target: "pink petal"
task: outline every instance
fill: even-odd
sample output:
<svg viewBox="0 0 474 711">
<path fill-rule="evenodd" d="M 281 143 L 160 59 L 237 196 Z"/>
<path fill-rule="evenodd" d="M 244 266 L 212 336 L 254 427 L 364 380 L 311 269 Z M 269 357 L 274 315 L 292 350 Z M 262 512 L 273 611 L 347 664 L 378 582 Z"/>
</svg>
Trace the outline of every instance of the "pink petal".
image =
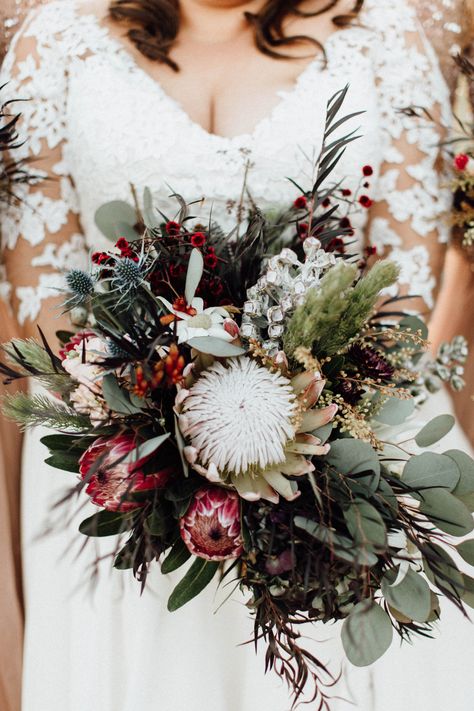
<svg viewBox="0 0 474 711">
<path fill-rule="evenodd" d="M 337 413 L 338 406 L 334 404 L 324 408 L 309 410 L 303 414 L 302 421 L 297 432 L 311 432 L 323 426 L 331 421 Z"/>
</svg>

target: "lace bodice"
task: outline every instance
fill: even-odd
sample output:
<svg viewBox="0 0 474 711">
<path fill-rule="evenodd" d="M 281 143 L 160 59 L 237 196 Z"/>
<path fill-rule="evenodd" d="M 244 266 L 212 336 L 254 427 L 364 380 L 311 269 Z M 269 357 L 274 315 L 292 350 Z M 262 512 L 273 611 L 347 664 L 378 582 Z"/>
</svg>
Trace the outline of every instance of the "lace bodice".
<svg viewBox="0 0 474 711">
<path fill-rule="evenodd" d="M 442 136 L 442 126 L 450 125 L 449 96 L 434 54 L 419 25 L 409 0 L 366 0 L 360 25 L 333 32 L 326 44 L 327 64 L 318 56 L 305 68 L 291 91 L 280 91 L 277 106 L 248 133 L 230 138 L 210 134 L 192 120 L 134 60 L 125 47 L 108 32 L 80 0 L 57 0 L 33 13 L 11 47 L 4 64 L 1 83 L 8 81 L 9 95 L 31 99 L 21 106 L 28 140 L 23 149 L 30 157 L 48 156 L 43 166 L 56 179 L 29 191 L 24 207 L 10 209 L 3 217 L 2 231 L 19 320 L 36 319 L 42 302 L 60 282 L 56 272 L 80 261 L 84 252 L 84 239 L 91 249 L 105 246 L 93 220 L 96 208 L 114 198 L 130 200 L 130 182 L 136 186 L 139 195 L 146 185 L 152 190 L 157 205 L 171 216 L 176 205 L 168 198 L 173 189 L 189 200 L 205 197 L 204 212 L 212 207 L 213 215 L 224 227 L 233 225 L 246 170 L 248 189 L 253 199 L 264 209 L 294 200 L 296 190 L 288 178 L 310 187 L 314 162 L 321 144 L 327 99 L 348 82 L 350 86 L 345 112 L 365 110 L 353 123 L 363 136 L 348 149 L 333 178 L 353 190 L 359 184 L 362 166 L 370 164 L 375 171 L 365 192 L 375 201 L 371 210 L 360 209 L 355 219 L 360 246 L 367 238 L 377 246 L 380 254 L 390 251 L 403 268 L 402 281 L 431 308 L 448 233 L 444 216 L 450 205 L 450 192 L 439 168 L 437 144 Z M 440 120 L 440 125 L 407 118 L 398 109 L 414 104 L 425 107 Z"/>
</svg>

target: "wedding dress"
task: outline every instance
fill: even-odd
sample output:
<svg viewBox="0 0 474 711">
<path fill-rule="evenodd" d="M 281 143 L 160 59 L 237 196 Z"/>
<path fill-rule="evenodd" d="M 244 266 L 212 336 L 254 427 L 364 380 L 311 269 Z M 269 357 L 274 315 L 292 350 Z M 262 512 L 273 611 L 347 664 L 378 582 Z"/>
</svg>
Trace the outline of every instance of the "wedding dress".
<svg viewBox="0 0 474 711">
<path fill-rule="evenodd" d="M 31 100 L 21 105 L 28 140 L 23 149 L 27 156 L 47 155 L 55 182 L 24 195 L 26 206 L 9 210 L 1 219 L 5 247 L 25 265 L 12 274 L 10 291 L 21 322 L 54 317 L 40 306 L 61 283 L 60 271 L 83 263 L 86 250 L 111 248 L 96 226 L 93 218 L 97 207 L 112 199 L 130 200 L 130 182 L 140 195 L 147 185 L 161 210 L 173 217 L 177 209 L 169 186 L 190 201 L 204 196 L 203 214 L 211 212 L 224 228 L 234 225 L 245 172 L 249 194 L 263 209 L 294 200 L 295 188 L 286 176 L 309 188 L 323 133 L 327 99 L 348 83 L 350 87 L 344 113 L 365 110 L 349 124 L 362 136 L 346 153 L 332 178 L 356 192 L 364 166 L 370 165 L 375 172 L 364 192 L 375 202 L 371 210 L 362 209 L 352 218 L 361 250 L 366 240 L 401 263 L 404 288 L 421 296 L 428 309 L 433 306 L 449 230 L 444 216 L 450 205 L 450 193 L 439 165 L 437 145 L 450 121 L 449 94 L 432 51 L 407 0 L 366 0 L 359 25 L 337 31 L 326 41 L 326 58 L 312 59 L 291 90 L 278 92 L 274 108 L 250 133 L 229 137 L 211 134 L 195 122 L 134 60 L 123 43 L 112 37 L 84 0 L 57 0 L 31 14 L 7 55 L 0 84 L 8 81 L 10 95 Z M 225 589 L 217 595 L 212 588 L 175 614 L 166 612 L 166 599 L 181 573 L 163 577 L 156 564 L 143 595 L 129 574 L 110 569 L 111 542 L 103 539 L 85 546 L 76 526 L 94 509 L 75 500 L 52 509 L 73 481 L 44 464 L 43 430 L 26 435 L 23 472 L 23 541 L 26 618 L 23 711 L 286 711 L 290 705 L 285 687 L 271 674 L 263 676 L 263 654 L 256 658 L 252 646 L 237 646 L 250 637 L 252 622 L 238 593 L 220 607 L 220 600 L 232 591 Z M 445 606 L 438 639 L 394 648 L 371 670 L 359 670 L 342 661 L 337 625 L 306 630 L 317 640 L 312 649 L 337 673 L 343 663 L 347 677 L 334 692 L 333 711 L 359 711 L 471 710 L 469 680 L 474 641 L 474 629 L 455 610 Z M 412 104 L 427 108 L 439 122 L 416 121 L 398 110 Z M 451 408 L 445 394 L 430 403 L 430 415 Z M 469 447 L 457 429 L 443 447 Z"/>
</svg>

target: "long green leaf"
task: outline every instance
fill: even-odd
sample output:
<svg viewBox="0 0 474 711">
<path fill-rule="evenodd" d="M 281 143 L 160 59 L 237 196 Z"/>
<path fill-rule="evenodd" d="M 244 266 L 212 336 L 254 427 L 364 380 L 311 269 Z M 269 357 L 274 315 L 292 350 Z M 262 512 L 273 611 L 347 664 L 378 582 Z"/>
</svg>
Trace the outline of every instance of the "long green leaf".
<svg viewBox="0 0 474 711">
<path fill-rule="evenodd" d="M 184 605 L 199 594 L 210 583 L 217 571 L 219 566 L 218 562 L 205 560 L 197 557 L 183 579 L 178 584 L 173 591 L 168 601 L 168 611 L 175 611 Z"/>
</svg>

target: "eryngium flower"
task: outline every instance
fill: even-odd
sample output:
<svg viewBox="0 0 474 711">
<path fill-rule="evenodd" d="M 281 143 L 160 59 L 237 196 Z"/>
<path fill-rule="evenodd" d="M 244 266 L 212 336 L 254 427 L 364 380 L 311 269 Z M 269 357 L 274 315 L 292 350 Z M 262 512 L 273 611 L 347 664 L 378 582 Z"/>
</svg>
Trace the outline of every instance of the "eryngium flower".
<svg viewBox="0 0 474 711">
<path fill-rule="evenodd" d="M 377 380 L 390 380 L 395 372 L 393 366 L 388 363 L 384 357 L 371 347 L 355 344 L 348 350 L 348 355 L 350 359 L 358 368 L 362 375 Z"/>
<path fill-rule="evenodd" d="M 176 404 L 179 426 L 187 445 L 184 449 L 185 456 L 193 468 L 212 482 L 231 484 L 243 498 L 253 501 L 263 498 L 277 503 L 280 494 L 290 501 L 299 495 L 297 484 L 285 476 L 298 476 L 314 471 L 314 466 L 306 456 L 325 455 L 330 448 L 310 433 L 332 420 L 337 410 L 335 405 L 320 409 L 313 409 L 324 387 L 325 381 L 313 372 L 304 372 L 291 379 L 269 370 L 248 357 L 243 356 L 229 361 L 226 365 L 216 361 L 204 371 L 190 390 L 182 390 L 178 395 Z"/>
<path fill-rule="evenodd" d="M 239 498 L 236 493 L 217 487 L 206 487 L 195 493 L 187 513 L 180 521 L 180 528 L 182 539 L 191 553 L 208 560 L 217 561 L 238 557 L 243 552 L 243 543 L 241 535 L 240 510 Z"/>
<path fill-rule="evenodd" d="M 132 434 L 124 434 L 109 438 L 99 438 L 81 455 L 79 471 L 82 479 L 87 481 L 86 493 L 91 497 L 93 503 L 110 511 L 118 511 L 125 512 L 141 507 L 143 503 L 133 499 L 133 495 L 137 492 L 150 491 L 165 486 L 173 470 L 170 466 L 150 475 L 145 475 L 140 468 L 148 458 L 136 459 L 131 456 L 128 462 L 128 455 L 136 449 L 138 443 Z"/>
</svg>

